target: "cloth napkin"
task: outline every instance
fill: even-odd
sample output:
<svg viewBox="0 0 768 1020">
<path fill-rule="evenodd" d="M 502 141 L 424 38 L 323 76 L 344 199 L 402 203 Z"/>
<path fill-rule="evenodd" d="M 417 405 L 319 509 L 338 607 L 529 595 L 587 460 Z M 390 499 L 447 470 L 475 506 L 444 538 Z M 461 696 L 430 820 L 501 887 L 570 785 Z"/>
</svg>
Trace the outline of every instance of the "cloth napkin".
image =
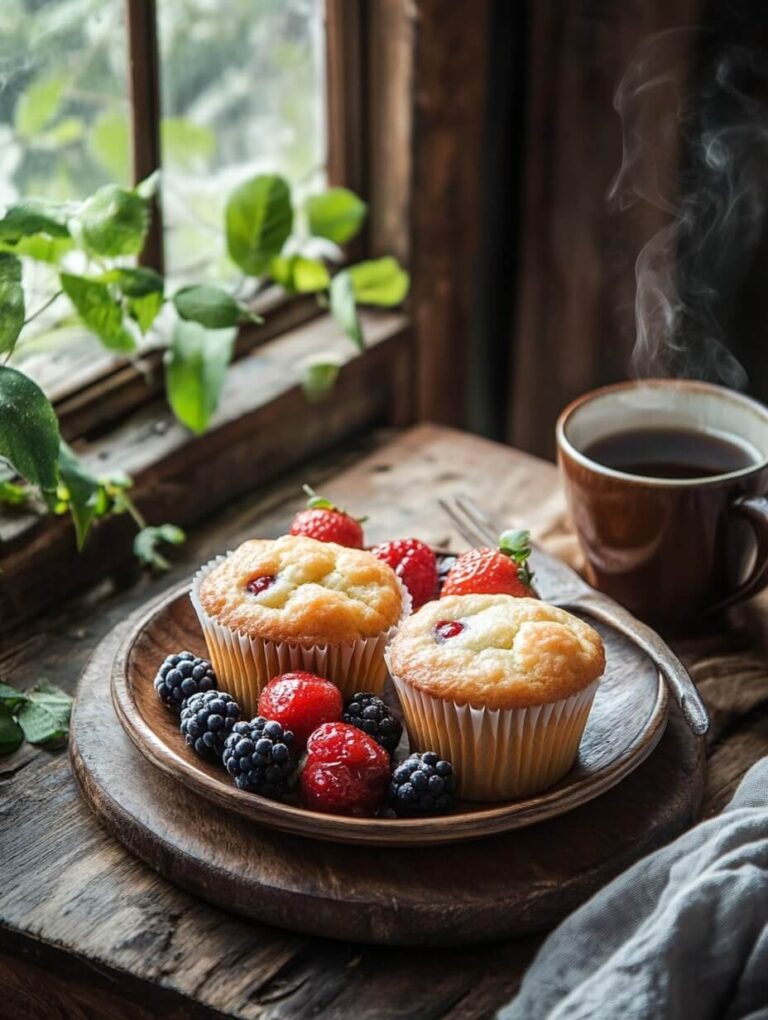
<svg viewBox="0 0 768 1020">
<path fill-rule="evenodd" d="M 727 808 L 719 815 L 696 826 L 675 841 L 638 862 L 571 915 L 547 938 L 523 981 L 517 998 L 497 1013 L 499 1020 L 582 1020 L 698 1020 L 702 1018 L 768 1018 L 768 756 L 749 770 Z"/>
</svg>

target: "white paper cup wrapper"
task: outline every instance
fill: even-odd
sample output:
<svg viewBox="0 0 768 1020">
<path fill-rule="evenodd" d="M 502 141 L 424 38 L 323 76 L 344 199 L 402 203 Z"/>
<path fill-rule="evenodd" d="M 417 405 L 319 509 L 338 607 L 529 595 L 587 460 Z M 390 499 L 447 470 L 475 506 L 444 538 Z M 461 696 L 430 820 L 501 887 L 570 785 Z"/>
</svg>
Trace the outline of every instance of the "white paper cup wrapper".
<svg viewBox="0 0 768 1020">
<path fill-rule="evenodd" d="M 358 691 L 369 691 L 380 694 L 388 677 L 383 652 L 400 624 L 410 613 L 412 600 L 404 585 L 400 584 L 403 601 L 403 609 L 399 623 L 373 637 L 343 644 L 301 645 L 274 641 L 240 633 L 217 622 L 202 607 L 199 596 L 200 584 L 208 572 L 226 557 L 218 556 L 199 569 L 193 578 L 190 597 L 203 631 L 210 659 L 222 689 L 230 693 L 241 706 L 247 716 L 256 716 L 260 692 L 272 678 L 285 672 L 304 670 L 329 679 L 340 689 L 345 699 Z"/>
<path fill-rule="evenodd" d="M 392 679 L 401 702 L 412 749 L 437 752 L 453 764 L 457 778 L 457 793 L 462 799 L 485 801 L 514 800 L 545 790 L 565 775 L 573 765 L 599 681 L 595 681 L 586 689 L 568 698 L 550 704 L 522 709 L 492 710 L 444 700 L 425 693 L 393 675 Z"/>
</svg>

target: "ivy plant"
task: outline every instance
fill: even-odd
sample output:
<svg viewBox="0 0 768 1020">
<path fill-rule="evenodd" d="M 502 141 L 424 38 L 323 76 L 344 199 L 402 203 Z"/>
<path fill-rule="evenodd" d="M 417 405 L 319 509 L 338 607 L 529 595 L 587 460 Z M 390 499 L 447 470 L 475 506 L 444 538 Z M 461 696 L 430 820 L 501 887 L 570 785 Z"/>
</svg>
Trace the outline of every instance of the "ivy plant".
<svg viewBox="0 0 768 1020">
<path fill-rule="evenodd" d="M 0 224 L 0 504 L 21 505 L 35 489 L 52 512 L 71 514 L 78 548 L 82 547 L 95 520 L 109 514 L 129 514 L 138 529 L 133 549 L 140 560 L 157 571 L 168 567 L 161 548 L 185 540 L 182 530 L 171 524 L 149 525 L 130 496 L 131 479 L 125 474 L 96 477 L 61 438 L 55 410 L 37 383 L 9 359 L 27 337 L 29 324 L 58 300 L 69 302 L 72 316 L 107 349 L 131 358 L 145 336 L 166 348 L 166 394 L 175 417 L 196 434 L 204 431 L 215 413 L 240 323 L 262 321 L 239 296 L 227 289 L 207 283 L 188 285 L 169 293 L 167 281 L 155 270 L 134 264 L 144 246 L 159 178 L 157 173 L 131 190 L 108 184 L 80 203 L 59 203 L 29 198 L 6 206 Z M 409 277 L 395 259 L 386 257 L 344 266 L 342 246 L 359 234 L 368 211 L 364 201 L 346 188 L 331 188 L 295 206 L 288 182 L 277 174 L 256 175 L 236 188 L 227 202 L 224 227 L 227 252 L 244 276 L 237 293 L 250 286 L 254 295 L 271 283 L 291 294 L 314 294 L 361 351 L 365 343 L 357 306 L 361 304 L 394 306 L 408 294 Z M 45 262 L 55 271 L 58 287 L 38 309 L 28 312 L 23 269 L 26 260 Z M 302 381 L 308 399 L 323 400 L 336 380 L 340 362 L 331 355 L 321 355 L 305 365 Z"/>
</svg>

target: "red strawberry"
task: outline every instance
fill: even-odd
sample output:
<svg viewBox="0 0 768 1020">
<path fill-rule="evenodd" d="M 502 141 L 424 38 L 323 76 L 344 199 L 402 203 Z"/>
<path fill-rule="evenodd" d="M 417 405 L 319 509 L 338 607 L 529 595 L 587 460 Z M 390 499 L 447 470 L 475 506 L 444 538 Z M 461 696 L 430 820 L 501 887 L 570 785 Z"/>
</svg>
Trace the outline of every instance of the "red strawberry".
<svg viewBox="0 0 768 1020">
<path fill-rule="evenodd" d="M 415 609 L 436 596 L 438 577 L 436 557 L 431 548 L 420 540 L 414 538 L 386 542 L 374 547 L 371 551 L 378 558 L 388 564 L 402 581 L 412 596 Z"/>
<path fill-rule="evenodd" d="M 494 550 L 486 548 L 474 549 L 460 555 L 447 575 L 440 596 L 478 593 L 494 594 L 501 593 L 521 597 L 537 597 L 531 586 L 532 575 L 526 563 L 531 553 L 529 531 L 505 531 L 499 539 L 499 549 Z"/>
<path fill-rule="evenodd" d="M 290 535 L 304 535 L 325 542 L 331 542 L 351 548 L 363 549 L 364 539 L 362 525 L 367 518 L 356 519 L 324 498 L 317 495 L 309 486 L 305 485 L 303 490 L 308 494 L 307 509 L 295 514 L 290 530 Z"/>
<path fill-rule="evenodd" d="M 306 807 L 326 813 L 346 815 L 372 815 L 382 803 L 391 777 L 391 767 L 388 753 L 370 737 L 356 727 L 342 723 L 335 722 L 322 725 L 311 735 L 307 744 L 307 760 L 300 779 L 301 800 Z"/>
<path fill-rule="evenodd" d="M 261 692 L 258 703 L 259 715 L 278 722 L 294 734 L 294 748 L 302 751 L 311 733 L 324 723 L 340 719 L 343 708 L 343 698 L 338 688 L 328 680 L 304 671 L 296 671 L 274 677 Z"/>
</svg>

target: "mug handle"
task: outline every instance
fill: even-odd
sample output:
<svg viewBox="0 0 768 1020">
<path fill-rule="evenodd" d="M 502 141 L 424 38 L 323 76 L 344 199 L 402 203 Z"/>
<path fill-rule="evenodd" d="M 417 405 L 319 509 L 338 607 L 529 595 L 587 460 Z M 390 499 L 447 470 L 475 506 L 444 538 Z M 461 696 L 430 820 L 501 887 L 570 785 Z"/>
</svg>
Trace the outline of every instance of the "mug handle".
<svg viewBox="0 0 768 1020">
<path fill-rule="evenodd" d="M 731 503 L 731 509 L 746 519 L 752 527 L 757 544 L 755 565 L 750 575 L 732 592 L 709 609 L 710 612 L 716 612 L 748 598 L 762 590 L 768 583 L 768 499 L 764 496 L 740 496 Z"/>
</svg>

